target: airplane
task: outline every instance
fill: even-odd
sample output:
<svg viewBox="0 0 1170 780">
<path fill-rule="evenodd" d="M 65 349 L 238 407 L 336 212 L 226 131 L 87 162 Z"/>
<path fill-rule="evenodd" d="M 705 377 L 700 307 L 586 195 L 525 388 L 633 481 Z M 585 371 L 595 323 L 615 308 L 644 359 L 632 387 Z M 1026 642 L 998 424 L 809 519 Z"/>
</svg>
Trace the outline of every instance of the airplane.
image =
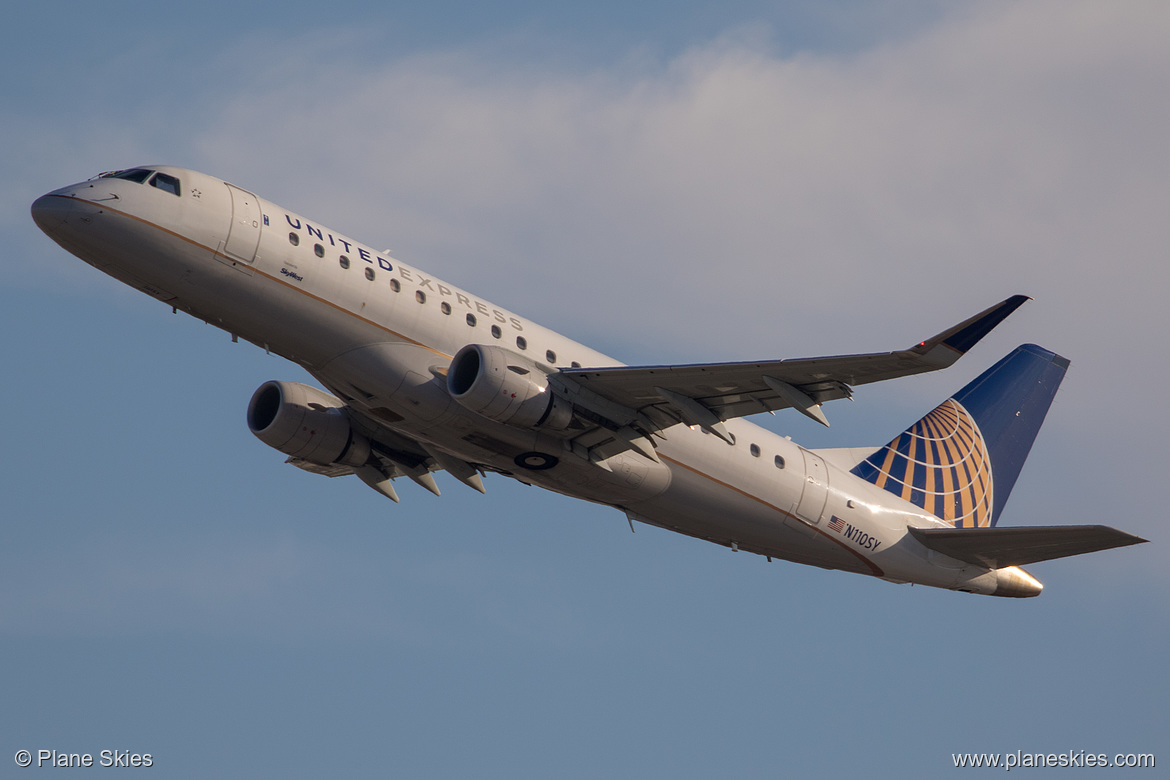
<svg viewBox="0 0 1170 780">
<path fill-rule="evenodd" d="M 304 471 L 329 477 L 352 476 L 397 503 L 396 480 L 404 477 L 438 496 L 434 473 L 441 470 L 480 493 L 489 472 L 616 509 L 634 522 L 657 526 L 739 551 L 904 583 L 1003 597 L 1036 597 L 1044 587 L 1023 565 L 1148 541 L 1105 525 L 999 527 L 1005 504 L 1070 361 L 1037 345 L 1023 344 L 883 446 L 813 451 L 742 418 L 788 408 L 828 426 L 824 403 L 852 396 L 854 386 L 948 368 L 1028 298 L 1017 294 L 908 348 L 882 353 L 748 362 L 629 366 L 224 180 L 184 168 L 151 165 L 108 172 L 51 192 L 32 203 L 32 217 L 43 233 L 86 263 L 166 304 L 299 364 L 326 389 L 288 381 L 267 381 L 253 393 L 245 415 L 251 432 Z"/>
</svg>

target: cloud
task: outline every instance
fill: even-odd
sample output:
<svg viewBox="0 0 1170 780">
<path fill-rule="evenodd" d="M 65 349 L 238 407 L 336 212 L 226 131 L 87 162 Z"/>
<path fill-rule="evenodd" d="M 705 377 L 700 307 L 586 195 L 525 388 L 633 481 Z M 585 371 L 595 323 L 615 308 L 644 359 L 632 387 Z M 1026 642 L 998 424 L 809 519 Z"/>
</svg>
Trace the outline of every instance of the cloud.
<svg viewBox="0 0 1170 780">
<path fill-rule="evenodd" d="M 410 262 L 447 273 L 468 287 L 493 289 L 512 307 L 533 306 L 525 289 L 553 290 L 534 306 L 578 329 L 595 329 L 593 311 L 565 312 L 564 296 L 599 301 L 619 329 L 638 329 L 647 343 L 668 343 L 680 332 L 709 355 L 724 346 L 727 336 L 706 326 L 714 318 L 736 333 L 771 319 L 779 330 L 817 317 L 822 343 L 844 344 L 864 321 L 889 332 L 909 313 L 931 326 L 1017 290 L 1043 296 L 1050 315 L 1063 309 L 1080 339 L 1099 337 L 1077 310 L 1123 291 L 1150 306 L 1150 291 L 1166 280 L 1159 258 L 1167 165 L 1161 142 L 1170 123 L 1161 89 L 1170 73 L 1170 59 L 1157 34 L 1170 12 L 1158 3 L 1032 3 L 982 5 L 902 42 L 848 55 L 776 55 L 757 28 L 729 34 L 662 64 L 636 59 L 589 72 L 546 72 L 532 65 L 499 64 L 479 53 L 453 53 L 310 69 L 277 50 L 259 58 L 275 64 L 257 88 L 223 105 L 199 139 L 201 154 L 225 175 L 297 193 L 292 208 L 331 215 L 340 227 L 387 244 Z M 774 334 L 759 328 L 740 347 L 759 354 L 777 342 Z"/>
</svg>

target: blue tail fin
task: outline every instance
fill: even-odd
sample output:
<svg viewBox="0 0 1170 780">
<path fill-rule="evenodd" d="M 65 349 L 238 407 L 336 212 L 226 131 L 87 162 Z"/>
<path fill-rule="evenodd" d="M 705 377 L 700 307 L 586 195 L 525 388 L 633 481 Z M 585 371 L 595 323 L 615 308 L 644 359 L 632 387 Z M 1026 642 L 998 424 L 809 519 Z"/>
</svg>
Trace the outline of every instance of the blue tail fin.
<svg viewBox="0 0 1170 780">
<path fill-rule="evenodd" d="M 1066 358 L 1034 345 L 1022 345 L 855 468 L 852 473 L 895 494 L 958 527 L 995 526 L 1070 362 Z"/>
</svg>

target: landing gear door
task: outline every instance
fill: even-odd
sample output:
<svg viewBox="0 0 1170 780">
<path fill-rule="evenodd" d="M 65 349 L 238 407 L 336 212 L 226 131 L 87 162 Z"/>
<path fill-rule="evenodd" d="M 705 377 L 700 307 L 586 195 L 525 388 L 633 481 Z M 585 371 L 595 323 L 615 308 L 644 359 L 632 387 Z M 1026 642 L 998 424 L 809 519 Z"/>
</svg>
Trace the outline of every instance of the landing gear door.
<svg viewBox="0 0 1170 780">
<path fill-rule="evenodd" d="M 262 216 L 256 196 L 231 184 L 226 184 L 232 200 L 232 218 L 227 239 L 223 250 L 231 259 L 250 264 L 254 261 L 260 237 Z"/>
<path fill-rule="evenodd" d="M 815 525 L 819 523 L 823 514 L 827 502 L 828 490 L 828 473 L 824 460 L 819 456 L 811 452 L 802 449 L 805 473 L 805 479 L 801 496 L 797 509 L 797 515 L 802 519 Z"/>
</svg>

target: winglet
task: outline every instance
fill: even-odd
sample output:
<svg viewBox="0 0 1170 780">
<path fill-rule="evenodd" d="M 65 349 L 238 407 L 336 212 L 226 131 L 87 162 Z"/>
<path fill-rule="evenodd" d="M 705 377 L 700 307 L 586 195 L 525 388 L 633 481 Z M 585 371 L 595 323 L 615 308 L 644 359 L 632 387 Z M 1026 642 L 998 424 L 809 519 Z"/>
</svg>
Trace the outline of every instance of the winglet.
<svg viewBox="0 0 1170 780">
<path fill-rule="evenodd" d="M 956 325 L 924 341 L 909 350 L 920 355 L 941 367 L 946 367 L 952 364 L 1025 302 L 1032 299 L 1028 296 L 1022 295 L 1013 295 L 1007 299 Z"/>
</svg>

